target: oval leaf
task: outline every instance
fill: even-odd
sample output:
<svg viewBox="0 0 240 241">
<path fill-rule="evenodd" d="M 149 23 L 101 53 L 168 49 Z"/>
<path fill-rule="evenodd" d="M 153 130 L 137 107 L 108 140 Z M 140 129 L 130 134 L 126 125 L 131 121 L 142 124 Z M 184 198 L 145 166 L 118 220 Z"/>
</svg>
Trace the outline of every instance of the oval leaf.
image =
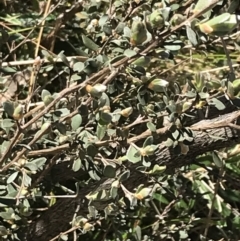
<svg viewBox="0 0 240 241">
<path fill-rule="evenodd" d="M 106 177 L 111 178 L 115 178 L 116 174 L 116 168 L 115 167 L 111 165 L 107 165 L 107 167 L 106 165 L 103 171 L 103 175 Z"/>
<path fill-rule="evenodd" d="M 78 115 L 73 116 L 71 123 L 72 130 L 75 131 L 76 130 L 81 126 L 82 122 L 82 118 L 80 114 L 76 114 Z"/>
<path fill-rule="evenodd" d="M 84 35 L 82 35 L 82 39 L 83 43 L 87 48 L 91 50 L 96 51 L 98 50 L 99 46 L 96 44 L 90 39 Z"/>
</svg>

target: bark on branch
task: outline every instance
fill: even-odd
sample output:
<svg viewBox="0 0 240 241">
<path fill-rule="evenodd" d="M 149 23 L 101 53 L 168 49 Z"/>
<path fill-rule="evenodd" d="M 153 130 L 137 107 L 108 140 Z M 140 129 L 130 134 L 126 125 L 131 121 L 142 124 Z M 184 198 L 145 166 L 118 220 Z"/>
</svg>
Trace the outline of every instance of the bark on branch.
<svg viewBox="0 0 240 241">
<path fill-rule="evenodd" d="M 232 146 L 240 141 L 239 129 L 231 127 L 229 127 L 230 122 L 238 122 L 240 114 L 240 111 L 236 111 L 229 114 L 213 119 L 210 121 L 205 121 L 201 122 L 201 125 L 194 125 L 192 128 L 196 130 L 195 133 L 194 143 L 190 147 L 187 155 L 177 155 L 162 143 L 159 148 L 157 156 L 152 160 L 152 164 L 166 165 L 168 169 L 173 172 L 175 168 L 187 165 L 191 163 L 195 162 L 197 156 L 213 150 L 218 150 L 223 148 Z M 49 240 L 62 232 L 66 231 L 69 227 L 69 223 L 72 219 L 77 205 L 83 201 L 88 193 L 94 190 L 109 189 L 112 181 L 104 177 L 101 181 L 81 189 L 78 197 L 74 199 L 62 199 L 57 201 L 56 205 L 53 206 L 43 214 L 34 222 L 30 225 L 27 231 L 27 241 L 33 240 L 44 241 Z M 136 165 L 130 165 L 131 174 L 128 180 L 124 184 L 127 189 L 131 191 L 135 187 L 141 184 L 147 184 L 148 180 L 147 176 L 137 171 L 136 170 Z M 107 204 L 106 201 L 102 202 L 99 201 L 95 203 L 97 210 L 103 210 Z M 79 214 L 84 216 L 87 212 L 87 204 L 81 206 Z M 207 131 L 204 127 L 210 128 Z M 197 129 L 202 129 L 198 131 Z"/>
</svg>

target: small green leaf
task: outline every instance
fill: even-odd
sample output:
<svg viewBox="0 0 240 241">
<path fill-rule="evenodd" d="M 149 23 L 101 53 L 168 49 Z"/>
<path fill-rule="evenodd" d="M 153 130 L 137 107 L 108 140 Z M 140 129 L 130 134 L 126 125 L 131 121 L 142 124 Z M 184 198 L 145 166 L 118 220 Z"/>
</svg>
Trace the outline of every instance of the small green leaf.
<svg viewBox="0 0 240 241">
<path fill-rule="evenodd" d="M 197 2 L 193 11 L 195 13 L 201 12 L 206 6 L 206 0 L 198 0 L 198 2 Z M 210 9 L 209 11 L 208 11 L 202 15 L 206 18 L 209 17 L 211 13 Z M 211 4 L 212 0 L 208 0 L 208 4 Z M 212 7 L 213 8 L 217 3 Z"/>
<path fill-rule="evenodd" d="M 149 168 L 151 165 L 151 161 L 148 160 L 150 159 L 146 157 L 148 156 L 144 156 L 142 160 L 142 165 L 145 167 Z"/>
<path fill-rule="evenodd" d="M 75 160 L 74 161 L 72 169 L 75 173 L 76 172 L 80 170 L 82 163 L 80 158 L 79 158 Z"/>
<path fill-rule="evenodd" d="M 112 59 L 111 59 L 109 63 L 111 64 L 115 64 L 114 63 L 119 61 L 127 57 L 124 55 L 119 55 L 117 56 Z"/>
<path fill-rule="evenodd" d="M 108 124 L 112 121 L 112 117 L 111 113 L 105 112 L 101 112 L 100 115 L 101 120 L 105 123 L 103 124 Z"/>
<path fill-rule="evenodd" d="M 174 142 L 172 139 L 168 138 L 164 143 L 166 147 L 170 147 L 173 146 Z"/>
<path fill-rule="evenodd" d="M 51 93 L 47 90 L 43 89 L 41 93 L 41 98 L 43 102 L 44 100 L 44 98 L 48 96 L 51 96 Z"/>
<path fill-rule="evenodd" d="M 54 62 L 53 58 L 49 53 L 49 52 L 45 50 L 41 50 L 42 53 L 47 60 L 52 63 Z"/>
<path fill-rule="evenodd" d="M 110 194 L 112 198 L 116 198 L 117 194 L 118 195 L 119 181 L 117 180 L 113 182 L 111 186 L 110 193 Z"/>
<path fill-rule="evenodd" d="M 239 7 L 239 0 L 232 0 L 228 9 L 228 13 L 234 13 Z"/>
<path fill-rule="evenodd" d="M 194 47 L 195 46 L 198 44 L 197 37 L 196 33 L 195 33 L 191 27 L 187 25 L 186 28 L 187 35 L 188 39 Z"/>
<path fill-rule="evenodd" d="M 166 170 L 166 166 L 160 166 L 156 164 L 155 164 L 153 168 L 154 169 L 149 172 L 151 174 L 157 175 L 161 174 Z"/>
<path fill-rule="evenodd" d="M 146 124 L 148 129 L 152 132 L 156 132 L 156 126 L 151 122 L 147 122 L 147 124 Z"/>
<path fill-rule="evenodd" d="M 29 169 L 30 171 L 34 171 L 38 170 L 38 167 L 35 163 L 29 162 L 25 164 L 24 167 Z"/>
<path fill-rule="evenodd" d="M 65 51 L 61 51 L 58 55 L 58 56 L 62 61 L 65 65 L 69 66 L 69 62 L 65 55 L 62 53 Z"/>
<path fill-rule="evenodd" d="M 115 31 L 117 34 L 122 34 L 124 29 L 125 25 L 123 22 L 119 22 L 119 23 L 116 28 Z"/>
<path fill-rule="evenodd" d="M 8 177 L 7 182 L 7 184 L 9 184 L 13 182 L 17 177 L 19 173 L 18 171 L 17 171 L 13 173 Z"/>
<path fill-rule="evenodd" d="M 6 211 L 8 212 L 0 212 L 0 217 L 1 217 L 6 220 L 10 220 L 14 219 L 13 216 L 14 215 L 15 217 L 14 213 L 11 208 Z"/>
<path fill-rule="evenodd" d="M 101 140 L 102 140 L 105 135 L 107 127 L 108 126 L 104 125 L 98 124 L 97 127 L 97 131 L 96 131 L 98 139 Z"/>
<path fill-rule="evenodd" d="M 151 62 L 151 58 L 147 56 L 141 56 L 141 57 L 135 60 L 132 64 L 138 66 L 144 67 L 148 67 L 149 66 Z"/>
<path fill-rule="evenodd" d="M 74 64 L 73 67 L 73 71 L 77 71 L 79 73 L 83 71 L 85 67 L 84 63 L 80 62 L 78 62 Z"/>
<path fill-rule="evenodd" d="M 33 163 L 36 165 L 37 165 L 38 169 L 41 169 L 43 165 L 44 165 L 47 160 L 48 159 L 44 157 L 41 157 L 37 158 L 30 162 Z"/>
<path fill-rule="evenodd" d="M 3 119 L 1 123 L 1 127 L 4 129 L 6 128 L 10 128 L 14 126 L 15 124 L 12 119 Z"/>
<path fill-rule="evenodd" d="M 129 162 L 130 161 L 132 163 L 136 163 L 140 161 L 141 161 L 141 156 L 139 150 L 137 150 L 134 146 L 130 145 L 127 152 L 126 156 Z"/>
<path fill-rule="evenodd" d="M 4 236 L 8 234 L 8 230 L 3 226 L 0 226 L 0 236 Z"/>
<path fill-rule="evenodd" d="M 77 130 L 81 125 L 82 123 L 82 118 L 80 114 L 78 114 L 74 116 L 73 117 L 71 121 L 71 126 L 73 131 Z"/>
<path fill-rule="evenodd" d="M 5 111 L 11 118 L 14 112 L 14 106 L 12 102 L 10 102 L 6 101 L 8 102 L 3 102 L 3 105 L 2 103 L 4 111 Z"/>
<path fill-rule="evenodd" d="M 54 97 L 50 95 L 46 96 L 45 96 L 43 100 L 45 106 L 48 106 L 54 99 Z"/>
<path fill-rule="evenodd" d="M 143 147 L 148 147 L 146 146 L 152 145 L 153 141 L 153 137 L 151 136 L 149 136 L 149 138 L 148 136 L 144 142 Z"/>
<path fill-rule="evenodd" d="M 165 41 L 165 43 L 164 48 L 170 51 L 177 51 L 181 49 L 183 44 L 182 41 L 178 40 L 174 41 L 170 40 L 171 41 Z"/>
<path fill-rule="evenodd" d="M 27 187 L 31 185 L 32 179 L 31 177 L 26 174 L 25 174 L 23 179 L 23 183 L 25 187 Z"/>
<path fill-rule="evenodd" d="M 61 240 L 66 241 L 68 240 L 68 234 L 61 234 L 60 237 Z"/>
<path fill-rule="evenodd" d="M 163 28 L 164 24 L 164 19 L 162 15 L 162 11 L 159 11 L 159 9 L 154 11 L 150 14 L 149 18 L 149 22 L 151 25 L 153 29 L 159 29 Z"/>
<path fill-rule="evenodd" d="M 124 54 L 125 56 L 130 58 L 136 55 L 137 54 L 134 50 L 130 49 L 126 49 L 124 52 Z"/>
<path fill-rule="evenodd" d="M 227 94 L 230 99 L 234 99 L 235 95 L 234 94 L 234 90 L 233 83 L 229 81 L 228 80 L 227 90 Z"/>
<path fill-rule="evenodd" d="M 137 198 L 141 200 L 149 196 L 150 192 L 151 192 L 151 188 L 143 188 L 136 194 L 137 196 Z"/>
<path fill-rule="evenodd" d="M 86 36 L 84 35 L 82 35 L 82 40 L 84 45 L 91 50 L 96 51 L 99 49 L 99 46 L 94 42 Z"/>
<path fill-rule="evenodd" d="M 165 80 L 161 79 L 156 79 L 152 81 L 148 86 L 148 88 L 156 92 L 164 92 L 167 87 L 169 86 L 169 82 Z"/>
<path fill-rule="evenodd" d="M 104 167 L 103 174 L 104 176 L 110 178 L 115 178 L 116 174 L 116 167 L 115 167 L 111 165 L 107 165 Z"/>
<path fill-rule="evenodd" d="M 215 98 L 211 98 L 213 99 L 208 100 L 208 104 L 210 105 L 214 105 L 218 110 L 224 110 L 226 108 L 224 104 L 219 100 Z"/>
<path fill-rule="evenodd" d="M 136 225 L 138 226 L 135 226 L 134 231 L 135 237 L 136 235 L 136 240 L 142 240 L 142 231 L 140 227 L 141 226 Z"/>
<path fill-rule="evenodd" d="M 130 170 L 126 170 L 125 172 L 120 175 L 118 179 L 120 181 L 118 182 L 122 182 L 126 180 L 130 177 Z"/>
<path fill-rule="evenodd" d="M 220 15 L 211 19 L 208 21 L 203 22 L 199 24 L 199 27 L 202 32 L 206 34 L 221 36 L 228 34 L 236 28 L 237 24 L 237 15 L 235 14 L 224 13 Z"/>
<path fill-rule="evenodd" d="M 223 167 L 223 163 L 222 159 L 215 150 L 214 152 L 213 150 L 212 154 L 213 160 L 216 166 L 220 168 Z"/>
</svg>

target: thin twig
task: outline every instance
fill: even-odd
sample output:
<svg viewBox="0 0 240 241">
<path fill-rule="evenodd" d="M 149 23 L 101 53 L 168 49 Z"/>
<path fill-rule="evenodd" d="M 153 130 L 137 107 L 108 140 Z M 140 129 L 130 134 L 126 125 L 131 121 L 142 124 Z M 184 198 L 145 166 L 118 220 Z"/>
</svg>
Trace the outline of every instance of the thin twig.
<svg viewBox="0 0 240 241">
<path fill-rule="evenodd" d="M 61 233 L 53 238 L 54 239 L 52 239 L 48 241 L 53 241 L 59 239 L 60 236 L 61 238 L 61 235 L 65 235 L 74 231 L 80 228 L 78 226 L 74 226 L 76 227 L 73 227 L 66 231 Z"/>
<path fill-rule="evenodd" d="M 61 5 L 61 1 L 59 1 L 54 7 L 48 14 L 48 15 L 44 18 L 37 24 L 32 29 L 27 35 L 17 46 L 13 48 L 7 56 L 4 56 L 6 57 L 2 60 L 4 61 L 18 48 L 23 44 L 27 42 L 28 40 L 30 41 L 32 40 L 29 40 L 30 35 L 34 32 L 37 27 L 41 26 L 43 21 L 45 21 L 45 18 L 47 18 L 51 13 L 55 11 L 55 10 L 59 5 L 60 3 Z"/>
<path fill-rule="evenodd" d="M 97 79 L 103 75 L 109 74 L 110 70 L 109 66 L 105 68 L 95 74 L 91 77 L 80 84 L 63 90 L 60 92 L 58 97 L 53 101 L 45 108 L 22 127 L 23 131 L 29 127 L 45 114 L 62 98 L 71 93 L 83 88 L 90 82 Z M 143 50 L 141 54 L 143 54 L 147 53 L 157 46 L 158 44 L 166 39 L 172 33 L 180 29 L 187 23 L 188 23 L 197 17 L 201 15 L 213 7 L 217 2 L 218 4 L 218 0 L 214 0 L 213 2 L 201 11 L 192 15 L 192 16 L 182 23 L 171 30 L 169 31 L 167 30 L 160 34 L 159 38 L 160 40 L 157 39 L 144 50 Z M 139 56 L 135 56 L 137 57 L 129 58 L 127 57 L 113 64 L 111 65 L 116 68 L 120 66 L 124 67 L 128 64 L 133 62 Z M 24 149 L 23 147 L 22 153 L 21 151 L 14 160 L 9 163 L 3 168 L 0 170 L 1 172 L 7 170 L 9 166 L 11 166 L 13 162 L 14 162 L 20 158 L 26 151 L 25 147 Z M 35 143 L 36 139 L 34 137 L 34 142 L 28 144 L 32 144 Z M 9 149 L 6 153 L 7 156 L 8 154 L 11 149 Z M 160 134 L 163 130 L 159 130 Z M 149 135 L 149 132 L 147 131 L 147 135 Z M 146 133 L 143 133 L 143 135 L 146 135 Z"/>
<path fill-rule="evenodd" d="M 37 58 L 39 50 L 40 43 L 42 38 L 43 31 L 46 19 L 46 18 L 48 15 L 51 2 L 51 0 L 48 0 L 46 6 L 42 23 L 40 29 L 37 41 L 37 43 L 35 51 L 35 56 L 34 54 L 35 59 Z M 34 90 L 35 84 L 36 75 L 35 71 L 31 71 L 30 84 L 29 83 L 28 96 L 28 100 L 30 101 Z M 35 69 L 35 63 L 33 63 L 33 69 Z M 27 111 L 29 107 L 29 103 L 27 103 L 28 104 Z"/>
<path fill-rule="evenodd" d="M 11 66 L 11 67 L 15 66 L 28 65 L 34 64 L 35 60 L 33 59 L 31 60 L 22 60 L 18 61 L 4 62 L 1 64 L 1 67 L 6 67 Z M 67 57 L 67 60 L 70 61 L 74 59 L 79 60 L 77 61 L 83 62 L 87 60 L 88 58 L 89 57 L 81 56 L 71 56 Z M 63 61 L 60 58 L 56 57 L 51 60 L 47 59 L 44 59 L 44 63 L 61 62 Z"/>
<path fill-rule="evenodd" d="M 29 41 L 34 44 L 37 45 L 37 44 L 34 40 L 30 39 L 27 38 L 31 35 L 29 34 L 26 36 L 25 36 L 19 32 L 16 33 L 19 35 L 23 38 L 25 39 L 13 49 L 9 51 L 11 52 L 3 59 L 7 59 L 11 53 L 23 44 L 27 42 L 28 41 Z M 13 29 L 6 25 L 2 22 L 0 22 L 0 25 L 9 30 L 13 32 L 16 32 Z M 45 50 L 51 53 L 52 55 L 53 53 L 51 51 L 47 50 L 44 46 L 40 45 L 40 48 Z"/>
<path fill-rule="evenodd" d="M 23 147 L 22 151 L 20 151 L 14 159 L 8 163 L 1 169 L 0 168 L 0 172 L 1 172 L 6 170 L 19 160 L 25 153 L 27 150 L 27 148 Z M 29 142 L 28 146 L 29 146 L 33 145 L 37 141 L 50 129 L 51 125 L 49 125 L 48 128 L 47 128 L 37 135 Z M 5 155 L 9 155 L 11 152 L 11 148 L 8 148 L 9 151 L 5 152 Z M 0 161 L 0 165 L 2 163 L 4 159 L 3 160 L 3 156 Z M 12 141 L 10 145 L 13 143 Z"/>
</svg>

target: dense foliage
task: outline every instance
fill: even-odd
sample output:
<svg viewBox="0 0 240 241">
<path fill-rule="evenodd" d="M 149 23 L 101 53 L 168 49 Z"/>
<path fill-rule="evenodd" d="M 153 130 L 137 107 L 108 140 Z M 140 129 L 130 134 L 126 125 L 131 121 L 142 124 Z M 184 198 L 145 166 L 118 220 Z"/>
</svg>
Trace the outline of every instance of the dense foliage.
<svg viewBox="0 0 240 241">
<path fill-rule="evenodd" d="M 240 37 L 238 17 L 240 5 L 238 0 L 164 0 L 160 1 L 126 0 L 88 0 L 4 1 L 0 2 L 1 89 L 0 150 L 0 235 L 2 240 L 87 240 L 239 240 L 240 236 L 240 165 L 239 160 L 240 146 L 239 123 L 240 89 L 239 63 Z"/>
</svg>

